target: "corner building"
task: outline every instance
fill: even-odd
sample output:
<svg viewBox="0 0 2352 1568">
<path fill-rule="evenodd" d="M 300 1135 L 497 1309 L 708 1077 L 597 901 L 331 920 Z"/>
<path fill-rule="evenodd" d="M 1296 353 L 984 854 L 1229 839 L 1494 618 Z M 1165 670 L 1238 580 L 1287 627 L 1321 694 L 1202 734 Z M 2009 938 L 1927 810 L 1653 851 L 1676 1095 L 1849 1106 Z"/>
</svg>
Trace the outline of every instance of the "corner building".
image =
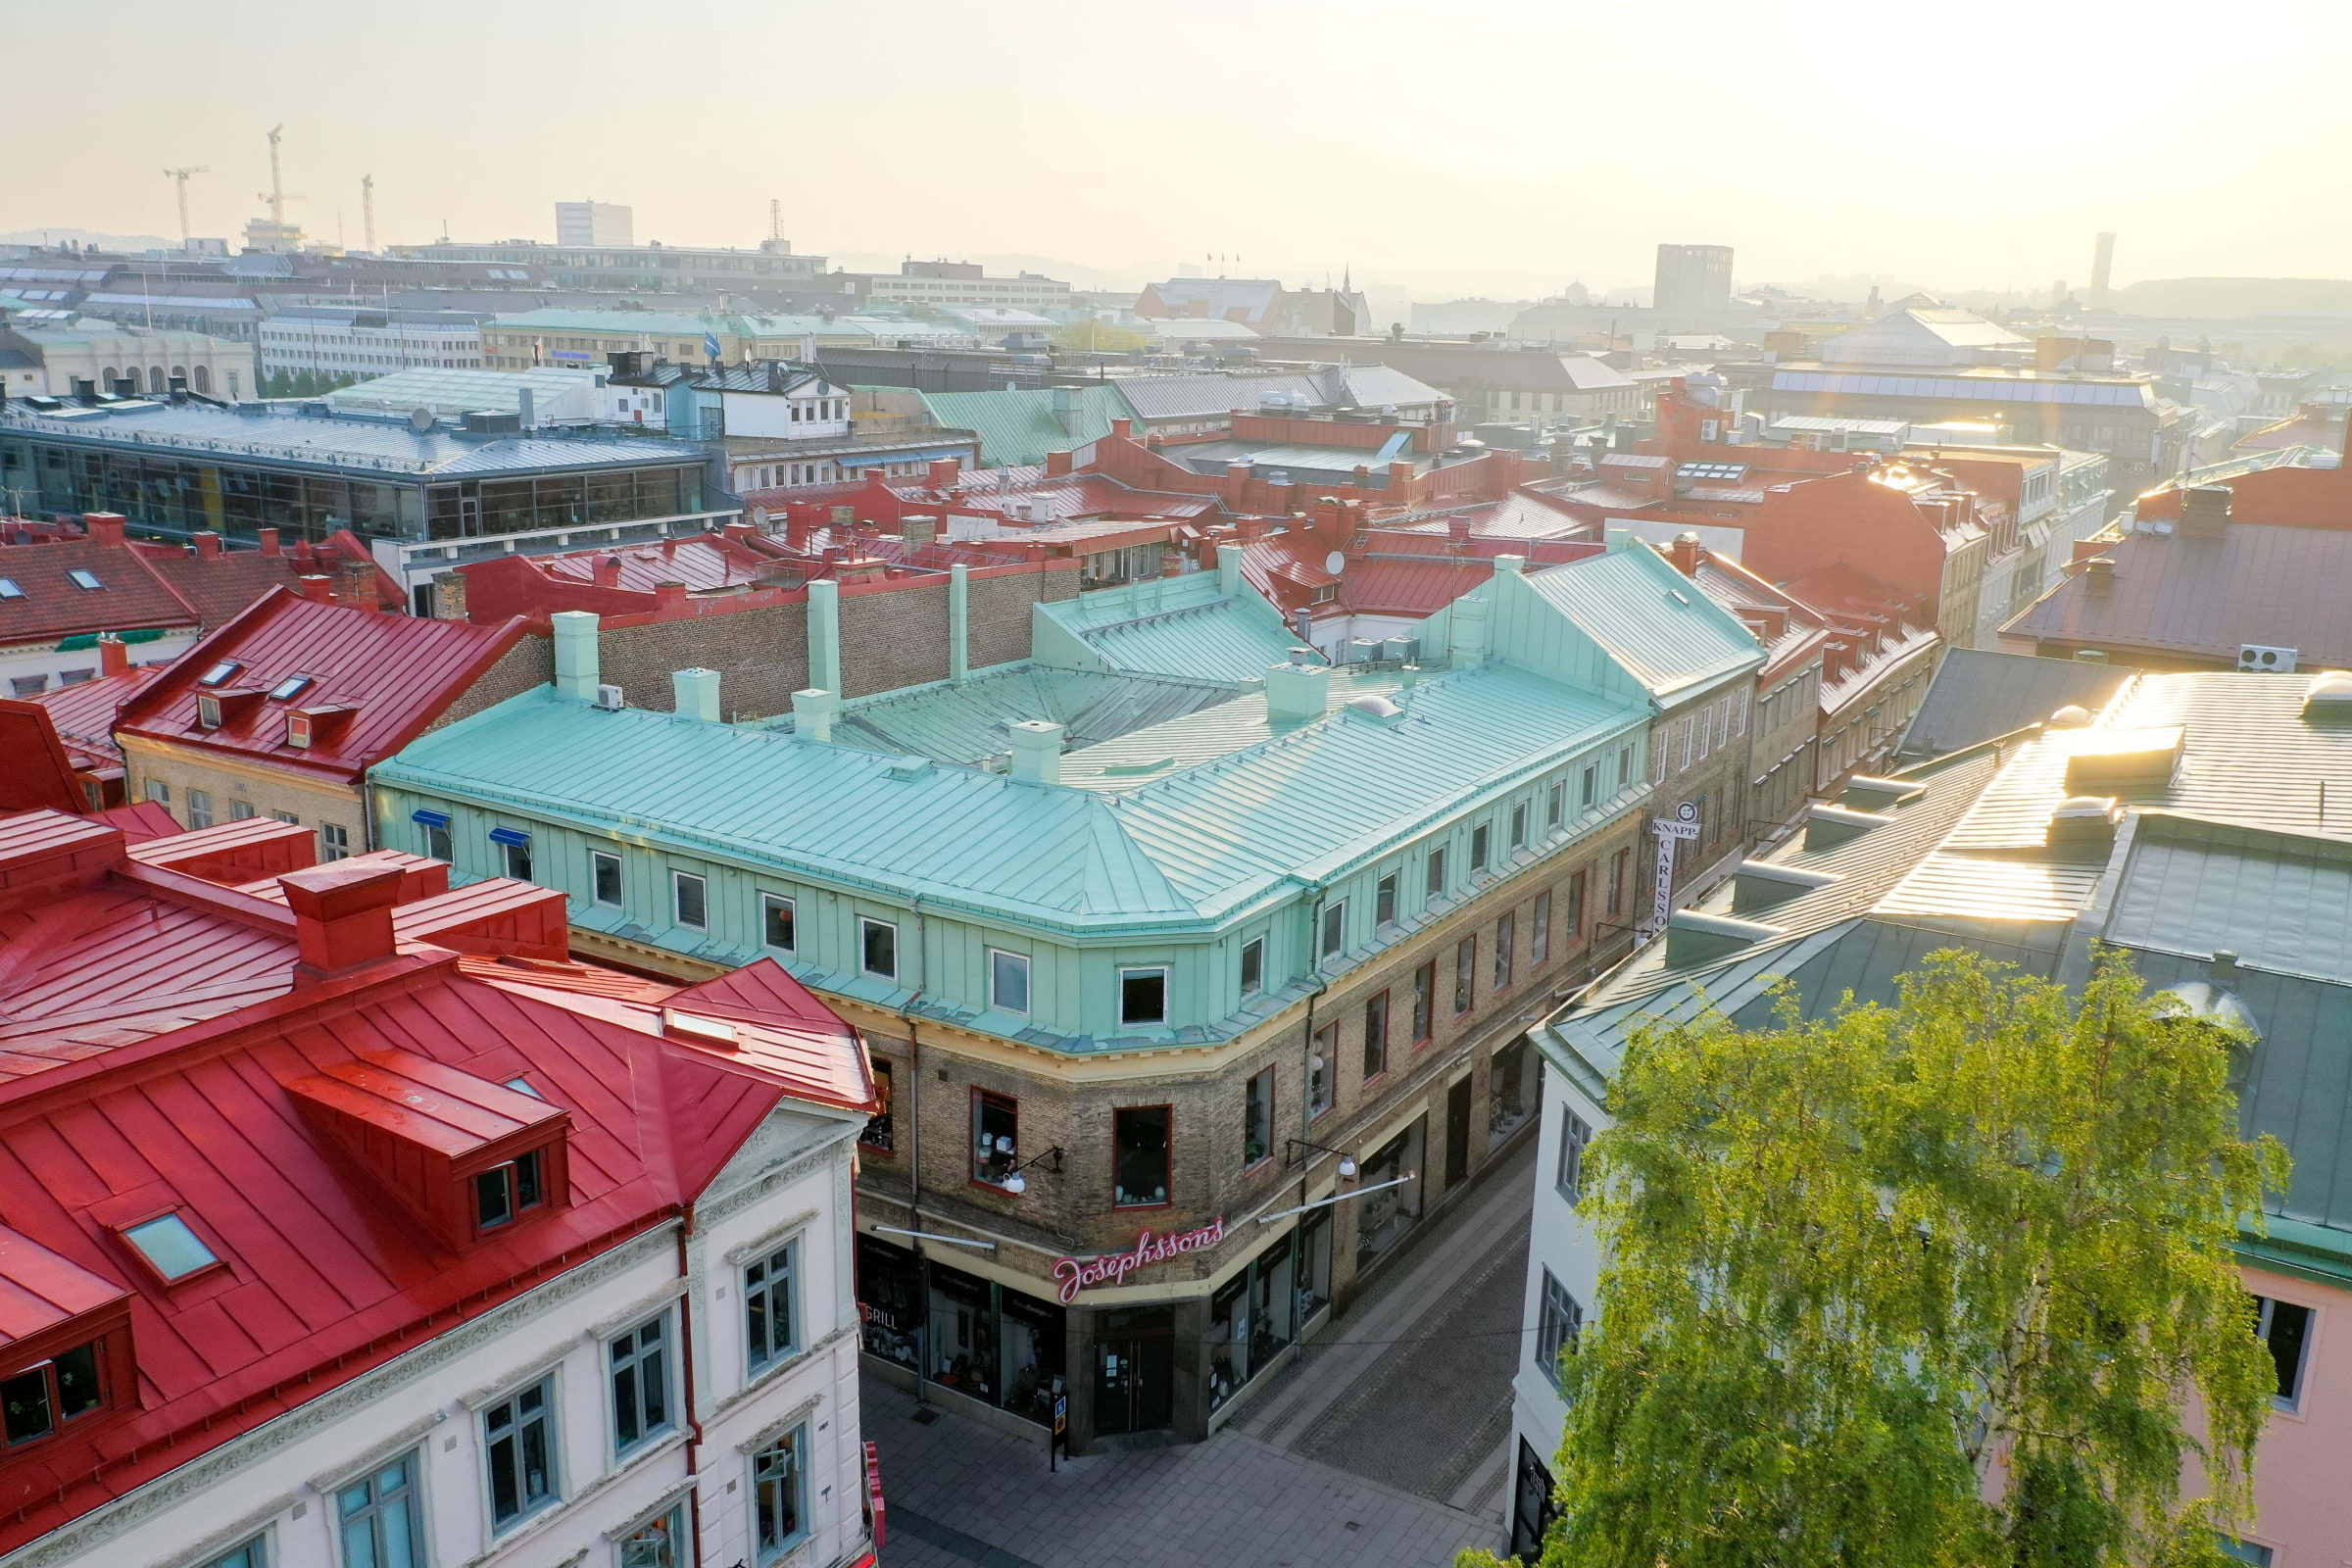
<svg viewBox="0 0 2352 1568">
<path fill-rule="evenodd" d="M 772 956 L 866 1039 L 885 1106 L 860 1139 L 858 1264 L 866 1364 L 950 1404 L 1042 1436 L 1060 1406 L 1074 1447 L 1213 1430 L 1535 1122 L 1538 1075 L 1525 1025 L 1626 944 L 1641 847 L 1660 782 L 1649 756 L 1653 726 L 1731 699 L 1741 718 L 1761 652 L 1739 624 L 1648 548 L 1621 539 L 1604 555 L 1530 575 L 1517 558 L 1374 660 L 1336 667 L 1302 648 L 1225 545 L 1215 568 L 1036 605 L 1030 659 L 972 670 L 956 643 L 950 679 L 847 700 L 830 582 L 811 583 L 809 687 L 787 718 L 725 724 L 717 673 L 679 671 L 675 712 L 601 708 L 594 616 L 556 614 L 558 680 L 422 738 L 373 772 L 381 837 L 393 847 L 446 833 L 462 879 L 513 871 L 521 842 L 531 876 L 567 893 L 579 951 L 691 979 Z"/>
</svg>

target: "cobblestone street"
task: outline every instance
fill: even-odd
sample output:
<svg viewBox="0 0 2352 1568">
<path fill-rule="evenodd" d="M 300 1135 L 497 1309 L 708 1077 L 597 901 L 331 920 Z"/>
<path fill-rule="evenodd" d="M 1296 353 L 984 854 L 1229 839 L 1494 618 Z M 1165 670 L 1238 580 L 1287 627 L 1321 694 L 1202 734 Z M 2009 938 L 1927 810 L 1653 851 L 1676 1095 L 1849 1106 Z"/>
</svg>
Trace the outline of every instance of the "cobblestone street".
<svg viewBox="0 0 2352 1568">
<path fill-rule="evenodd" d="M 880 1443 L 891 1522 L 883 1568 L 1443 1568 L 1462 1546 L 1498 1545 L 1510 1378 L 1517 1359 L 1533 1144 L 1518 1149 L 1425 1242 L 1255 1399 L 1246 1418 L 1201 1444 L 1080 1456 L 1050 1474 L 1043 1448 L 955 1414 L 920 1423 L 912 1396 L 869 1378 L 863 1390 L 865 1436 Z"/>
</svg>

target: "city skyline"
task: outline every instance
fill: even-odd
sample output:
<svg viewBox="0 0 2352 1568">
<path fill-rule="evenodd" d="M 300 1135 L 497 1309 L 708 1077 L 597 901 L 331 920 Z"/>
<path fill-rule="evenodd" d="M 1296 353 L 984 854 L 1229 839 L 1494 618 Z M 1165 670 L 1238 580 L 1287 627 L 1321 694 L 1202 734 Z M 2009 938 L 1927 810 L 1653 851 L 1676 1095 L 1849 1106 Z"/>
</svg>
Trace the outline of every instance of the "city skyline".
<svg viewBox="0 0 2352 1568">
<path fill-rule="evenodd" d="M 1703 6 L 1705 28 L 1527 12 L 1513 21 L 1514 47 L 1408 48 L 1421 14 L 1395 5 L 1209 11 L 1250 24 L 1249 45 L 1206 73 L 1152 20 L 1031 3 L 978 17 L 919 0 L 875 72 L 828 73 L 793 66 L 865 48 L 854 18 L 720 4 L 658 73 L 612 97 L 538 99 L 527 114 L 486 110 L 485 83 L 601 80 L 604 42 L 632 13 L 599 2 L 552 36 L 523 9 L 413 8 L 397 30 L 269 1 L 239 8 L 251 24 L 197 37 L 127 30 L 109 45 L 114 97 L 102 122 L 64 75 L 36 74 L 19 93 L 24 122 L 85 127 L 0 176 L 0 227 L 176 234 L 171 166 L 206 166 L 188 189 L 195 233 L 233 238 L 264 204 L 270 125 L 283 121 L 290 212 L 315 240 L 361 243 L 360 177 L 373 174 L 379 239 L 553 237 L 552 202 L 589 196 L 633 207 L 640 240 L 750 247 L 765 237 L 771 198 L 795 248 L 823 254 L 1038 255 L 1112 279 L 1185 263 L 1309 283 L 1342 259 L 1394 286 L 1466 293 L 1645 283 L 1658 240 L 1732 244 L 1742 281 L 1866 270 L 1943 289 L 2039 288 L 2087 278 L 2093 230 L 2118 231 L 2117 277 L 2340 274 L 2352 220 L 2293 199 L 2292 171 L 2248 163 L 2236 127 L 2259 122 L 2274 145 L 2316 145 L 2328 135 L 2321 72 L 2352 39 L 2352 24 L 2317 7 L 2287 7 L 2263 33 L 2199 44 L 2207 73 L 2193 112 L 2161 95 L 2108 91 L 2170 70 L 2171 37 L 2118 35 L 2089 5 L 2019 11 L 2020 30 L 1881 23 L 1863 39 L 1827 34 L 1790 53 L 1785 26 L 1727 7 Z M 185 103 L 171 84 L 188 75 L 249 77 L 251 90 Z M 17 23 L 28 53 L 68 45 L 71 22 L 51 14 Z M 2186 222 L 2182 199 L 2227 192 L 2236 220 Z M 1924 105 L 1900 84 L 1928 66 L 1961 88 Z M 1330 85 L 1300 80 L 1293 62 L 1336 57 L 1351 68 Z M 400 112 L 351 115 L 355 88 Z M 685 115 L 697 156 L 681 159 L 671 115 Z M 1282 137 L 1256 135 L 1275 103 L 1287 106 Z M 324 53 L 365 73 L 296 69 Z M 451 179 L 452 165 L 505 170 L 497 178 Z M 451 68 L 451 35 L 467 38 L 467 64 Z M 1768 74 L 1755 62 L 1774 56 L 1802 63 Z M 1767 211 L 1754 198 L 1766 180 L 1783 196 Z M 975 174 L 949 172 L 951 144 Z"/>
</svg>

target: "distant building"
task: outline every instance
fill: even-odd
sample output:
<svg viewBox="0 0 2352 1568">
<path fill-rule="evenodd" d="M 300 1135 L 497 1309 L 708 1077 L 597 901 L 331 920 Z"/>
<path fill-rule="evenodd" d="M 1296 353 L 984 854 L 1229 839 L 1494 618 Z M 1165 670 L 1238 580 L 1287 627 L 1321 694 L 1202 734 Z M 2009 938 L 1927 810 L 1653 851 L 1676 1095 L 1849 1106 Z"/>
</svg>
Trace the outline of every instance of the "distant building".
<svg viewBox="0 0 2352 1568">
<path fill-rule="evenodd" d="M 1345 281 L 1338 289 L 1289 289 L 1275 279 L 1177 277 L 1148 284 L 1135 305 L 1136 316 L 1158 320 L 1191 318 L 1238 322 L 1264 336 L 1350 337 L 1376 330 L 1366 296 Z"/>
<path fill-rule="evenodd" d="M 1544 424 L 1593 422 L 1613 415 L 1628 420 L 1642 412 L 1647 398 L 1637 379 L 1592 355 L 1545 349 L 1511 349 L 1496 341 L 1490 344 L 1448 343 L 1363 337 L 1339 342 L 1290 336 L 1253 344 L 1262 360 L 1328 361 L 1345 358 L 1351 366 L 1384 365 L 1439 389 L 1455 401 L 1462 423 L 1538 421 Z"/>
<path fill-rule="evenodd" d="M 794 253 L 788 241 L 771 238 L 753 250 L 660 245 L 550 245 L 539 241 L 445 242 L 390 247 L 393 257 L 426 261 L 486 263 L 525 269 L 564 289 L 690 292 L 732 289 L 814 288 L 826 270 L 826 257 Z"/>
<path fill-rule="evenodd" d="M 278 311 L 261 321 L 257 341 L 261 368 L 266 371 L 315 371 L 332 375 L 372 377 L 412 368 L 479 368 L 483 362 L 481 324 L 486 318 L 478 313 L 325 307 L 296 307 Z"/>
<path fill-rule="evenodd" d="M 562 247 L 596 248 L 624 248 L 633 246 L 632 209 L 628 206 L 591 201 L 556 202 L 557 246 Z"/>
<path fill-rule="evenodd" d="M 547 308 L 498 317 L 483 326 L 484 365 L 492 369 L 522 369 L 541 365 L 592 368 L 607 366 L 614 354 L 633 353 L 685 365 L 807 359 L 811 349 L 886 347 L 972 349 L 979 340 L 959 323 L 838 315 L 763 315 L 716 311 L 681 312 Z"/>
<path fill-rule="evenodd" d="M 1657 324 L 1667 330 L 1687 329 L 1730 310 L 1734 248 L 1724 245 L 1660 243 L 1657 250 L 1651 309 Z"/>
<path fill-rule="evenodd" d="M 908 260 L 897 273 L 835 273 L 845 292 L 861 301 L 941 307 L 990 307 L 1059 318 L 1071 310 L 1072 290 L 1068 282 L 1026 271 L 1010 277 L 987 275 L 979 264 Z"/>
<path fill-rule="evenodd" d="M 65 399 L 151 394 L 161 396 L 175 388 L 231 401 L 257 394 L 256 352 L 250 345 L 194 332 L 122 325 L 70 311 L 43 314 L 37 320 L 0 309 L 0 394 L 11 402 L 25 397 Z"/>
</svg>

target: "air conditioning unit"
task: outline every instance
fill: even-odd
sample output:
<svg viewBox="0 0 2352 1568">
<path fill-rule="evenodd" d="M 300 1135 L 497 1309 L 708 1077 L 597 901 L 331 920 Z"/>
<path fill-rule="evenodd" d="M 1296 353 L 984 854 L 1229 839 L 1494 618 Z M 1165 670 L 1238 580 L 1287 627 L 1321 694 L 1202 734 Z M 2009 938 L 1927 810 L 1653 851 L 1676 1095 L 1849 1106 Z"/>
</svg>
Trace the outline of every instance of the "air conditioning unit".
<svg viewBox="0 0 2352 1568">
<path fill-rule="evenodd" d="M 2236 666 L 2242 671 L 2263 672 L 2294 672 L 2297 667 L 2297 649 L 2249 644 L 2241 645 Z"/>
<path fill-rule="evenodd" d="M 624 705 L 623 691 L 619 686 L 611 684 L 601 684 L 597 686 L 594 701 L 597 708 L 604 710 L 614 711 L 621 710 Z"/>
</svg>

